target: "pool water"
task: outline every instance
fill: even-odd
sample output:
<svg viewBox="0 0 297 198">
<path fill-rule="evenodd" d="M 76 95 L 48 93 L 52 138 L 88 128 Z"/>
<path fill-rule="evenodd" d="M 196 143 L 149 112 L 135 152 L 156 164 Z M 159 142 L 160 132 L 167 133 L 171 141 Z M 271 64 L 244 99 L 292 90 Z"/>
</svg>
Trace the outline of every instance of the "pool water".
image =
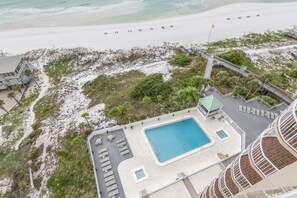
<svg viewBox="0 0 297 198">
<path fill-rule="evenodd" d="M 138 169 L 140 170 L 135 171 L 136 178 L 139 180 L 145 177 L 145 173 L 144 173 L 143 169 Z"/>
<path fill-rule="evenodd" d="M 164 162 L 197 148 L 209 143 L 211 141 L 196 121 L 192 117 L 184 120 L 157 127 L 145 130 L 145 133 L 159 161 L 160 162 Z"/>
<path fill-rule="evenodd" d="M 221 131 L 216 132 L 217 136 L 221 139 L 224 139 L 228 137 L 228 136 L 223 130 L 219 130 Z"/>
</svg>

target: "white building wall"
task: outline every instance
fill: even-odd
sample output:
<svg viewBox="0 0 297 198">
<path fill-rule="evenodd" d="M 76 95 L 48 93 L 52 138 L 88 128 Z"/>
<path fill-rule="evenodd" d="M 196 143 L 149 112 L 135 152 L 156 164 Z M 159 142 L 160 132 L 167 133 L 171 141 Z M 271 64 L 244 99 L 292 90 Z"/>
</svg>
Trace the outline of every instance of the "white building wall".
<svg viewBox="0 0 297 198">
<path fill-rule="evenodd" d="M 24 73 L 24 71 L 27 69 L 31 69 L 29 70 L 33 71 L 33 66 L 27 62 L 22 62 L 22 66 L 20 70 L 19 70 L 17 74 L 16 72 L 14 76 L 10 76 L 4 77 L 0 75 L 0 90 L 3 89 L 7 89 L 7 86 L 11 86 L 17 84 L 25 84 L 29 82 L 31 78 L 32 77 L 27 77 Z"/>
</svg>

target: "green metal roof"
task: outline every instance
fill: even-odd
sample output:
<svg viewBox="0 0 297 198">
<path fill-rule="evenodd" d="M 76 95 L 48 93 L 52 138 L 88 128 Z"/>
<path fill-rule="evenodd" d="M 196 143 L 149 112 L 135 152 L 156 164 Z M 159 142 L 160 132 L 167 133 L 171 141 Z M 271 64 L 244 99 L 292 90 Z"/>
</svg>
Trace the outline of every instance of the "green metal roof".
<svg viewBox="0 0 297 198">
<path fill-rule="evenodd" d="M 223 104 L 216 99 L 213 95 L 209 95 L 211 96 L 207 96 L 201 99 L 200 98 L 200 102 L 208 111 L 209 112 L 219 109 L 223 107 Z"/>
</svg>

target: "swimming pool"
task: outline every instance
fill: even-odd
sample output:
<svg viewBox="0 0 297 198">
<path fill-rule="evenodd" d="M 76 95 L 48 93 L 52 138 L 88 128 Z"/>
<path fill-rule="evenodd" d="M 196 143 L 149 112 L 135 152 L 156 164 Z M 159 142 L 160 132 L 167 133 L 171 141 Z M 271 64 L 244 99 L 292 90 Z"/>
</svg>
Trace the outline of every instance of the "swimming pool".
<svg viewBox="0 0 297 198">
<path fill-rule="evenodd" d="M 169 160 L 181 155 L 198 148 L 211 142 L 209 138 L 195 120 L 194 118 L 188 118 L 183 120 L 171 123 L 156 127 L 144 130 L 150 144 L 155 154 L 158 159 L 158 161 L 162 163 Z"/>
</svg>

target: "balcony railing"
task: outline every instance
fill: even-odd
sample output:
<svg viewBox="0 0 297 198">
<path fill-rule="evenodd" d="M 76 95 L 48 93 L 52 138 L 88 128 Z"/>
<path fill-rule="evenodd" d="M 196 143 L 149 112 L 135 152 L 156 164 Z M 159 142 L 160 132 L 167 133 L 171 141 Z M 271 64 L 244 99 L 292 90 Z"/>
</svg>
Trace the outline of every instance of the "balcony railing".
<svg viewBox="0 0 297 198">
<path fill-rule="evenodd" d="M 280 116 L 278 120 L 278 129 L 280 136 L 285 143 L 296 152 L 297 152 L 297 120 L 296 116 L 297 108 L 297 99 L 288 109 L 287 111 L 280 115 Z"/>
<path fill-rule="evenodd" d="M 251 152 L 250 154 L 252 161 L 252 162 L 255 166 L 261 173 L 264 177 L 267 177 L 272 174 L 279 170 L 278 169 L 266 156 L 263 150 L 262 143 L 263 136 L 264 137 L 270 137 L 272 136 L 271 131 L 271 129 L 268 129 L 264 131 L 252 145 L 250 151 Z"/>
<path fill-rule="evenodd" d="M 252 185 L 242 172 L 241 165 L 241 158 L 243 155 L 247 155 L 248 151 L 249 150 L 246 150 L 233 162 L 232 167 L 234 168 L 231 168 L 232 172 L 232 175 L 235 181 L 238 183 L 242 190 L 244 190 L 252 186 Z"/>
<path fill-rule="evenodd" d="M 223 196 L 228 198 L 233 196 L 232 192 L 231 191 L 228 187 L 226 183 L 226 173 L 228 169 L 230 166 L 230 165 L 224 170 L 226 171 L 222 172 L 219 178 L 219 187 L 221 190 L 221 194 L 222 192 Z"/>
</svg>

